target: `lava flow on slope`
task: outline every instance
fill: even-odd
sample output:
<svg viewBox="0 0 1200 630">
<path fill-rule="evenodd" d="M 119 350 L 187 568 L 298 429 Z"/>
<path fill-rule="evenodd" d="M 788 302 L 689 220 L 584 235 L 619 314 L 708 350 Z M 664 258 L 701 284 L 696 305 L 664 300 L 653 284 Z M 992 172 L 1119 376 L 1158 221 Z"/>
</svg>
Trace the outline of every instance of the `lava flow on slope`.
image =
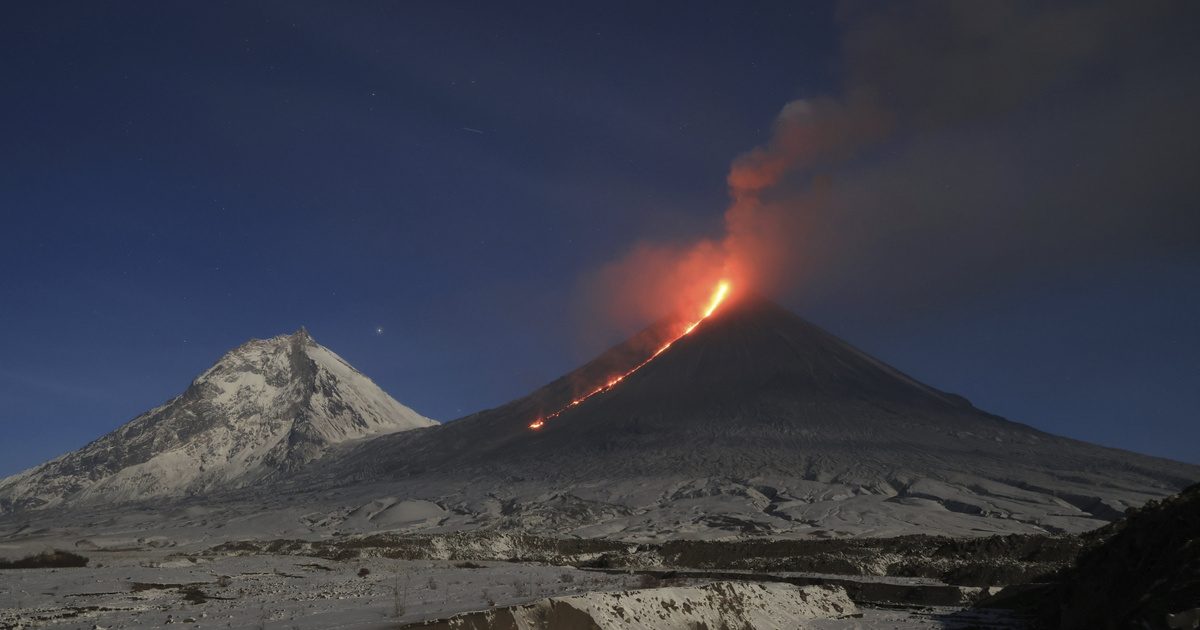
<svg viewBox="0 0 1200 630">
<path fill-rule="evenodd" d="M 630 376 L 648 364 L 667 350 L 682 337 L 692 332 L 700 323 L 713 314 L 727 296 L 731 287 L 729 282 L 723 280 L 718 283 L 711 297 L 708 305 L 699 318 L 687 325 L 678 336 L 671 339 L 659 348 L 645 360 L 622 374 L 613 377 L 603 384 L 576 398 L 566 405 L 552 413 L 540 417 L 528 425 L 530 429 L 537 430 L 543 427 L 547 421 L 554 419 L 569 409 L 579 405 L 596 395 L 609 391 Z"/>
</svg>

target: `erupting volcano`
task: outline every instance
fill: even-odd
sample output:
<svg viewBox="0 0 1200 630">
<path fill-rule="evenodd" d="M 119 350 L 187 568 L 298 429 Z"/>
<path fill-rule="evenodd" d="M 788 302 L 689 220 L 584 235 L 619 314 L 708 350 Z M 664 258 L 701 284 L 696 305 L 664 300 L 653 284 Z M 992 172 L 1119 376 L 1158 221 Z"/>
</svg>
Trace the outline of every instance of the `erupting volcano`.
<svg viewBox="0 0 1200 630">
<path fill-rule="evenodd" d="M 324 479 L 388 480 L 388 494 L 435 500 L 462 510 L 463 519 L 592 537 L 720 536 L 788 532 L 799 535 L 894 535 L 933 532 L 951 534 L 1081 532 L 1119 516 L 1124 509 L 1170 493 L 1200 477 L 1199 468 L 1060 438 L 982 411 L 963 398 L 925 384 L 871 356 L 746 287 L 741 279 L 707 290 L 689 317 L 666 317 L 525 396 L 434 428 L 384 436 L 343 451 L 297 485 L 305 488 Z"/>
<path fill-rule="evenodd" d="M 574 399 L 566 405 L 552 413 L 540 417 L 528 425 L 530 429 L 537 430 L 543 427 L 546 422 L 557 417 L 570 408 L 577 406 L 594 396 L 608 391 L 645 366 L 667 350 L 682 337 L 692 332 L 698 325 L 715 312 L 728 295 L 731 286 L 728 281 L 722 280 L 716 286 L 707 306 L 698 319 L 689 323 L 683 328 L 682 332 L 665 343 L 654 352 L 650 357 L 626 371 L 611 378 L 601 385 Z"/>
</svg>

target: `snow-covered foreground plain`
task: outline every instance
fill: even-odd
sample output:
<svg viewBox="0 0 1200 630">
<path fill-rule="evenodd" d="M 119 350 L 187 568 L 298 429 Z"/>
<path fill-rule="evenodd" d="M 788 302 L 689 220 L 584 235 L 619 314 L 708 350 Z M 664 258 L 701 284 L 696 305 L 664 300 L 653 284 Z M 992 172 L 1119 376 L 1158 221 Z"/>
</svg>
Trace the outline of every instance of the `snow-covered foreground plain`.
<svg viewBox="0 0 1200 630">
<path fill-rule="evenodd" d="M 94 554 L 92 565 L 85 568 L 0 571 L 0 627 L 54 627 L 157 628 L 169 623 L 218 628 L 382 628 L 469 611 L 527 602 L 548 595 L 577 594 L 593 590 L 618 590 L 632 586 L 634 577 L 589 573 L 569 568 L 489 562 L 478 568 L 457 568 L 453 562 L 366 559 L 342 562 L 296 556 L 180 557 L 138 551 Z"/>
<path fill-rule="evenodd" d="M 289 510 L 264 496 L 256 514 L 250 504 L 171 506 L 133 511 L 121 506 L 72 516 L 59 511 L 35 512 L 0 529 L 0 558 L 16 559 L 56 548 L 84 555 L 91 561 L 86 568 L 0 570 L 0 630 L 19 627 L 112 628 L 192 627 L 211 628 L 391 628 L 478 611 L 528 605 L 548 597 L 562 598 L 643 588 L 698 586 L 714 582 L 754 583 L 791 590 L 813 585 L 845 588 L 864 616 L 792 623 L 782 611 L 777 626 L 753 620 L 750 627 L 901 628 L 957 627 L 963 608 L 980 595 L 981 587 L 949 587 L 932 578 L 888 577 L 893 567 L 926 567 L 932 576 L 969 570 L 1018 569 L 1024 574 L 1045 568 L 1014 563 L 1002 552 L 992 558 L 969 548 L 941 558 L 938 550 L 948 543 L 931 540 L 790 541 L 782 540 L 679 541 L 650 544 L 633 541 L 539 537 L 515 531 L 429 533 L 394 527 L 368 534 L 305 529 L 298 505 Z M 876 608 L 878 601 L 906 604 L 903 608 Z M 785 597 L 762 608 L 772 611 L 790 601 Z M 666 584 L 645 574 L 665 577 L 672 571 L 676 577 Z M 974 563 L 966 567 L 955 559 L 965 553 Z M 804 574 L 800 571 L 855 574 L 838 576 Z M 348 526 L 356 517 L 347 515 L 336 523 Z M 1003 579 L 978 583 L 990 585 L 1009 583 Z"/>
<path fill-rule="evenodd" d="M 634 613 L 641 604 L 645 617 L 663 607 L 662 602 L 686 601 L 690 593 L 716 591 L 754 594 L 744 618 L 754 628 L 818 628 L 823 629 L 968 627 L 1010 627 L 1002 621 L 964 615 L 953 608 L 889 608 L 855 607 L 838 587 L 799 587 L 788 584 L 737 583 L 682 580 L 665 587 L 647 584 L 645 576 L 596 572 L 567 567 L 507 562 L 462 562 L 369 558 L 341 561 L 286 555 L 173 555 L 160 549 L 93 553 L 91 565 L 83 568 L 10 570 L 0 572 L 0 628 L 158 628 L 166 626 L 193 628 L 391 628 L 483 610 L 536 605 L 552 598 L 592 612 L 601 622 L 618 608 Z M 644 627 L 694 627 L 688 615 L 676 610 L 669 616 L 643 619 Z"/>
</svg>

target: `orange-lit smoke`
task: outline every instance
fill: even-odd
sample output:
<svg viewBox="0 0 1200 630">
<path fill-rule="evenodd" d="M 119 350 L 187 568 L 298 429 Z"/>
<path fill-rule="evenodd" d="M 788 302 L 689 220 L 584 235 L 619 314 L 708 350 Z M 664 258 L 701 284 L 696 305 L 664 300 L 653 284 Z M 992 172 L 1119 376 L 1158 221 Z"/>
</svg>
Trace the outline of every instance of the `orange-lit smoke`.
<svg viewBox="0 0 1200 630">
<path fill-rule="evenodd" d="M 698 318 L 690 322 L 683 328 L 682 332 L 668 341 L 660 347 L 647 359 L 623 373 L 613 377 L 590 391 L 576 398 L 566 405 L 556 411 L 538 418 L 528 425 L 530 429 L 537 430 L 543 427 L 547 421 L 554 419 L 569 409 L 579 405 L 594 396 L 608 391 L 645 366 L 665 352 L 682 337 L 690 333 L 702 322 L 714 313 L 727 297 L 731 288 L 729 280 L 721 280 L 717 284 L 708 300 L 703 307 Z"/>
<path fill-rule="evenodd" d="M 885 136 L 891 125 L 889 116 L 866 98 L 849 98 L 846 102 L 826 98 L 794 101 L 786 105 L 776 119 L 769 141 L 733 160 L 727 180 L 731 201 L 724 216 L 725 232 L 720 238 L 701 240 L 688 244 L 638 243 L 622 257 L 610 263 L 585 280 L 583 289 L 589 312 L 601 312 L 607 324 L 627 330 L 668 313 L 683 312 L 701 302 L 716 281 L 725 277 L 739 287 L 773 293 L 796 281 L 805 259 L 805 240 L 810 237 L 812 217 L 827 205 L 827 180 L 821 169 L 850 158 L 861 148 Z M 781 187 L 789 190 L 786 196 L 776 194 Z"/>
<path fill-rule="evenodd" d="M 585 279 L 581 287 L 582 304 L 580 313 L 590 323 L 599 323 L 623 331 L 637 329 L 668 314 L 680 314 L 681 320 L 690 320 L 700 313 L 695 310 L 707 300 L 717 282 L 724 277 L 741 286 L 738 280 L 725 274 L 723 258 L 719 244 L 711 241 L 701 241 L 685 247 L 645 243 L 637 244 L 621 258 L 605 265 Z"/>
</svg>

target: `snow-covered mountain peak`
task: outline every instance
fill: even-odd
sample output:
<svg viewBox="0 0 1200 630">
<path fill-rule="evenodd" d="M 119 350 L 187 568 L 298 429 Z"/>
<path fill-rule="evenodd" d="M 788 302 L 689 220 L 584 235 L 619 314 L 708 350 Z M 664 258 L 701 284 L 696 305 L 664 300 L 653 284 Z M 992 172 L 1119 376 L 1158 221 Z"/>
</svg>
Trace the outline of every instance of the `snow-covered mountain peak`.
<svg viewBox="0 0 1200 630">
<path fill-rule="evenodd" d="M 165 496 L 180 496 L 244 486 L 295 470 L 324 455 L 333 445 L 361 438 L 436 425 L 433 421 L 398 403 L 340 357 L 317 343 L 304 327 L 294 333 L 245 343 L 228 352 L 195 379 L 181 395 L 140 416 L 84 448 L 0 482 L 0 510 L 51 505 L 70 500 L 126 500 Z"/>
<path fill-rule="evenodd" d="M 308 349 L 319 347 L 305 329 L 301 329 L 294 333 L 265 339 L 252 339 L 226 353 L 211 367 L 199 375 L 192 383 L 190 388 L 205 388 L 222 392 L 218 395 L 226 399 L 242 390 L 255 390 L 261 393 L 269 388 L 277 388 L 286 386 L 297 378 L 305 379 L 309 376 L 310 367 L 304 360 Z"/>
</svg>

